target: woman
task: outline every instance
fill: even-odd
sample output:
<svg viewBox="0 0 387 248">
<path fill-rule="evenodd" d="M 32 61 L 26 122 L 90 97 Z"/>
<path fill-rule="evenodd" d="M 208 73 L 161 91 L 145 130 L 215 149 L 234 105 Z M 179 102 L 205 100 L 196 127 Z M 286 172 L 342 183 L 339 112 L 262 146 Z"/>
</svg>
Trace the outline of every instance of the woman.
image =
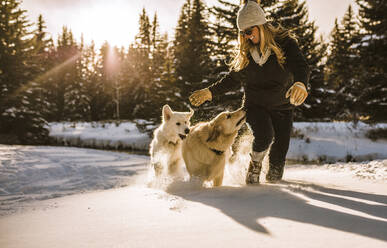
<svg viewBox="0 0 387 248">
<path fill-rule="evenodd" d="M 247 113 L 247 120 L 254 134 L 253 151 L 251 155 L 251 160 L 246 178 L 246 184 L 258 184 L 263 159 L 269 151 L 269 169 L 265 179 L 270 182 L 275 182 L 282 179 L 285 164 L 285 160 L 289 145 L 293 119 L 293 108 L 303 103 L 308 95 L 306 88 L 309 80 L 309 69 L 296 40 L 291 33 L 280 26 L 276 27 L 266 21 L 264 12 L 257 1 L 242 1 L 243 5 L 238 12 L 237 19 L 237 25 L 239 30 L 238 47 L 230 66 L 230 72 L 217 82 L 207 88 L 196 91 L 189 98 L 193 106 L 198 106 L 207 101 L 211 101 L 214 94 L 218 95 L 239 87 L 243 84 L 245 92 L 245 106 Z"/>
</svg>

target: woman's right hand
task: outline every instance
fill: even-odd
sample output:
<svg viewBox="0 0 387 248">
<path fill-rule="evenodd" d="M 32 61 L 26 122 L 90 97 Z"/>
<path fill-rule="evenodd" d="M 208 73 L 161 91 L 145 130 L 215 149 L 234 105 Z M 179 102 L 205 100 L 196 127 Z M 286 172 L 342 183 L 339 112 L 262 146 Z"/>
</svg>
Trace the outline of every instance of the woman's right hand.
<svg viewBox="0 0 387 248">
<path fill-rule="evenodd" d="M 211 101 L 212 99 L 212 95 L 211 91 L 207 88 L 203 88 L 205 89 L 198 90 L 193 92 L 189 97 L 189 99 L 192 105 L 196 106 L 196 107 L 201 105 L 202 104 L 206 101 Z"/>
</svg>

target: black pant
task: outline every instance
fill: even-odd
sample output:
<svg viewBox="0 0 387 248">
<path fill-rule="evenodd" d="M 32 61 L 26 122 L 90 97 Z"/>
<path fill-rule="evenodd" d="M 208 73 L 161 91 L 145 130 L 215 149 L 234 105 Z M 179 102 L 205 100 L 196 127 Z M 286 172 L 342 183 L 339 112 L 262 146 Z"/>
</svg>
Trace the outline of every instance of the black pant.
<svg viewBox="0 0 387 248">
<path fill-rule="evenodd" d="M 284 166 L 287 152 L 289 147 L 290 137 L 293 121 L 293 109 L 287 110 L 269 110 L 259 107 L 250 108 L 246 108 L 247 114 L 247 122 L 250 126 L 254 134 L 253 152 L 261 152 L 267 150 L 274 139 L 274 141 L 269 152 L 269 162 L 271 166 L 282 167 Z"/>
</svg>

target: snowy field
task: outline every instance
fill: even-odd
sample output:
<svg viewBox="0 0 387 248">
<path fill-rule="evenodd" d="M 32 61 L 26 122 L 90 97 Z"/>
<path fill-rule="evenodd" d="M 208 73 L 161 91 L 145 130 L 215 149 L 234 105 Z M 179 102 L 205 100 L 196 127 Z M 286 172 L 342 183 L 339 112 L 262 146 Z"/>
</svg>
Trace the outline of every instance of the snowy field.
<svg viewBox="0 0 387 248">
<path fill-rule="evenodd" d="M 127 186 L 132 182 L 132 176 L 146 170 L 149 159 L 147 156 L 133 155 L 129 155 L 125 153 L 113 152 L 107 152 L 98 150 L 61 147 L 27 146 L 10 146 L 0 145 L 0 215 L 14 212 L 19 210 L 25 203 L 79 193 L 90 191 L 102 190 Z"/>
<path fill-rule="evenodd" d="M 54 138 L 58 144 L 62 144 L 68 146 L 76 146 L 96 148 L 107 149 L 119 149 L 142 150 L 147 150 L 151 140 L 147 134 L 139 131 L 135 123 L 131 122 L 126 122 L 117 124 L 113 123 L 85 122 L 75 123 L 66 122 L 64 123 L 50 123 L 48 127 L 50 133 L 50 137 Z M 152 125 L 147 128 L 154 128 Z"/>
<path fill-rule="evenodd" d="M 173 247 L 344 247 L 387 247 L 387 160 L 377 160 L 359 163 L 343 163 L 320 165 L 287 165 L 283 182 L 276 184 L 263 183 L 259 186 L 246 186 L 227 172 L 224 186 L 217 188 L 202 188 L 185 180 L 155 180 L 149 172 L 149 157 L 122 153 L 80 148 L 12 146 L 0 145 L 0 248 L 23 247 Z"/>
<path fill-rule="evenodd" d="M 149 165 L 149 156 L 82 148 L 46 146 L 14 146 L 0 145 L 0 248 L 32 247 L 182 247 L 320 247 L 387 247 L 387 140 L 370 141 L 364 135 L 371 127 L 361 123 L 355 128 L 351 124 L 295 123 L 297 138 L 293 138 L 289 155 L 291 159 L 305 161 L 309 163 L 292 163 L 286 166 L 284 180 L 276 184 L 263 183 L 259 186 L 244 186 L 244 176 L 247 159 L 242 157 L 226 168 L 224 186 L 216 188 L 203 188 L 189 181 L 186 173 L 179 179 L 164 178 L 155 179 Z M 68 145 L 115 148 L 146 149 L 150 137 L 138 131 L 134 124 L 68 124 L 52 124 L 50 134 Z M 350 157 L 362 162 L 345 162 Z"/>
</svg>

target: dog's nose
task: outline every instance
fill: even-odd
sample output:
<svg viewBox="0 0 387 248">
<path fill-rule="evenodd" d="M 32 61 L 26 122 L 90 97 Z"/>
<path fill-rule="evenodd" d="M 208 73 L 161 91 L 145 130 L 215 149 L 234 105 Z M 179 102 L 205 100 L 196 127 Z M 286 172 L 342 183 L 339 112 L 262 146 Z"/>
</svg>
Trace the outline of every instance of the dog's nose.
<svg viewBox="0 0 387 248">
<path fill-rule="evenodd" d="M 185 130 L 185 134 L 188 134 L 190 130 L 187 128 Z"/>
</svg>

